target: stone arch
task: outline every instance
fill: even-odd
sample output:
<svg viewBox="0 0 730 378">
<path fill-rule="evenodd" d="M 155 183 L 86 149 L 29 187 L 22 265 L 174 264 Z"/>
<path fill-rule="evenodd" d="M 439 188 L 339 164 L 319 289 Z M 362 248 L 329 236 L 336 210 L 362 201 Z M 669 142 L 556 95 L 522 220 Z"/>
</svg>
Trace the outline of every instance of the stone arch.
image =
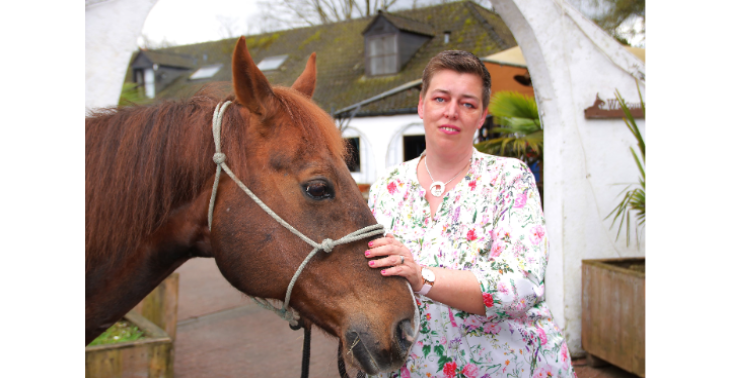
<svg viewBox="0 0 730 378">
<path fill-rule="evenodd" d="M 614 240 L 615 232 L 604 218 L 616 204 L 616 196 L 621 188 L 614 184 L 636 181 L 637 171 L 629 151 L 629 146 L 635 144 L 621 119 L 605 120 L 586 120 L 583 110 L 593 104 L 597 93 L 603 98 L 612 97 L 617 89 L 628 102 L 638 102 L 637 86 L 644 95 L 644 63 L 624 49 L 611 37 L 564 0 L 492 0 L 493 7 L 507 25 L 521 48 L 532 79 L 544 132 L 544 209 L 550 241 L 550 261 L 546 276 L 546 298 L 557 322 L 563 329 L 572 355 L 584 354 L 581 344 L 581 259 L 644 256 L 644 243 L 634 247 L 626 247 L 625 239 Z M 638 120 L 639 129 L 644 129 L 644 120 Z"/>
</svg>

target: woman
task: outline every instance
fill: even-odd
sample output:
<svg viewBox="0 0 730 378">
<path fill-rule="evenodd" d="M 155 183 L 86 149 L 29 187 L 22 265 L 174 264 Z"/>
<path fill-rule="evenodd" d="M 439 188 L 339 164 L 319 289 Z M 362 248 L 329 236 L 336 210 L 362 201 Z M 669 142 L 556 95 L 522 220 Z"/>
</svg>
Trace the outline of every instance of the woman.
<svg viewBox="0 0 730 378">
<path fill-rule="evenodd" d="M 389 377 L 575 377 L 565 341 L 544 300 L 544 280 L 548 257 L 545 223 L 534 178 L 527 167 L 519 160 L 482 154 L 473 148 L 473 136 L 486 118 L 491 82 L 489 73 L 476 56 L 462 51 L 444 51 L 433 58 L 425 68 L 418 112 L 424 123 L 427 149 L 421 157 L 397 166 L 371 187 L 369 205 L 376 219 L 391 232 L 385 237 L 372 241 L 366 254 L 370 268 L 381 270 L 383 276 L 405 276 L 416 293 L 421 316 L 420 334 L 405 365 Z"/>
</svg>

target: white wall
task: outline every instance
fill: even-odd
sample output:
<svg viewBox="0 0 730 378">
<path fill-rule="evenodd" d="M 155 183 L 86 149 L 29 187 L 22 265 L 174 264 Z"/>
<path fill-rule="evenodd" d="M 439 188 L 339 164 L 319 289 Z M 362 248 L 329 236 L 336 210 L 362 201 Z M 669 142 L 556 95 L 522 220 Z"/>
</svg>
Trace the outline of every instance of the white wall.
<svg viewBox="0 0 730 378">
<path fill-rule="evenodd" d="M 621 119 L 611 120 L 586 120 L 582 111 L 593 104 L 597 92 L 604 99 L 613 97 L 617 88 L 628 102 L 639 102 L 635 78 L 643 78 L 644 64 L 566 2 L 559 0 L 492 0 L 495 10 L 507 24 L 521 48 L 530 71 L 545 132 L 544 163 L 544 200 L 551 255 L 546 278 L 547 300 L 556 320 L 565 332 L 572 355 L 584 354 L 581 345 L 581 259 L 645 256 L 645 244 L 627 246 L 623 236 L 615 242 L 616 229 L 609 229 L 610 220 L 604 220 L 618 202 L 617 196 L 625 184 L 638 182 L 639 174 L 628 148 L 637 144 Z M 644 134 L 644 120 L 638 120 L 638 125 Z M 640 87 L 644 95 L 644 84 L 641 80 Z"/>
<path fill-rule="evenodd" d="M 378 178 L 385 174 L 387 168 L 403 162 L 402 141 L 402 135 L 423 135 L 423 123 L 417 114 L 408 115 L 385 116 L 361 118 L 353 118 L 343 133 L 345 138 L 359 136 L 361 143 L 361 173 L 352 173 L 355 182 L 372 184 Z"/>
<path fill-rule="evenodd" d="M 85 17 L 85 59 L 86 81 L 85 106 L 86 110 L 102 107 L 116 106 L 121 92 L 125 74 L 132 54 L 137 48 L 137 38 L 140 34 L 146 18 L 150 10 L 157 0 L 86 0 Z"/>
<path fill-rule="evenodd" d="M 407 115 L 385 116 L 358 118 L 353 118 L 346 129 L 342 131 L 343 138 L 360 137 L 361 145 L 361 173 L 351 173 L 356 182 L 371 184 L 386 173 L 387 169 L 403 162 L 403 136 L 416 135 L 425 135 L 423 123 L 417 114 Z M 477 133 L 473 135 L 476 139 Z"/>
</svg>

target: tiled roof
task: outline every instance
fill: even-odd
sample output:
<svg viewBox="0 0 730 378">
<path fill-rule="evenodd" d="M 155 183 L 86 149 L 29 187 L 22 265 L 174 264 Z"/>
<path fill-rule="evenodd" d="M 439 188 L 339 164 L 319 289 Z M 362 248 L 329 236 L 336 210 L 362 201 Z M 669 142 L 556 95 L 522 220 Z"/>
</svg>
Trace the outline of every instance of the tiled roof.
<svg viewBox="0 0 730 378">
<path fill-rule="evenodd" d="M 398 29 L 428 36 L 434 36 L 435 32 L 432 26 L 426 23 L 411 19 L 399 16 L 395 14 L 388 13 L 380 11 L 379 13 L 387 20 L 393 24 Z"/>
<path fill-rule="evenodd" d="M 483 57 L 517 45 L 515 39 L 499 16 L 469 1 L 463 1 L 411 10 L 406 10 L 392 13 L 400 20 L 407 19 L 431 26 L 435 36 L 421 47 L 396 75 L 369 77 L 365 75 L 364 44 L 362 33 L 374 18 L 370 17 L 328 24 L 249 36 L 246 39 L 249 50 L 256 64 L 266 57 L 288 54 L 288 58 L 278 70 L 265 73 L 271 84 L 290 86 L 302 72 L 311 53 L 317 52 L 317 84 L 313 99 L 326 111 L 333 112 L 421 78 L 423 69 L 430 58 L 441 51 L 449 49 L 466 50 Z M 181 98 L 191 96 L 206 83 L 213 81 L 231 81 L 231 55 L 238 38 L 173 47 L 155 50 L 161 53 L 187 55 L 196 58 L 196 66 L 156 94 L 158 98 Z M 358 114 L 382 114 L 390 112 L 407 112 L 416 108 L 418 96 L 416 91 L 414 103 L 412 90 L 407 90 L 363 107 Z M 198 67 L 219 63 L 224 65 L 211 79 L 190 81 L 189 77 Z M 442 31 L 451 31 L 449 44 L 445 44 Z M 127 81 L 132 81 L 132 74 L 128 72 Z"/>
<path fill-rule="evenodd" d="M 189 55 L 185 54 L 175 54 L 158 51 L 151 50 L 147 50 L 142 53 L 149 58 L 152 62 L 157 64 L 166 66 L 184 68 L 191 68 L 196 67 L 195 58 Z"/>
</svg>

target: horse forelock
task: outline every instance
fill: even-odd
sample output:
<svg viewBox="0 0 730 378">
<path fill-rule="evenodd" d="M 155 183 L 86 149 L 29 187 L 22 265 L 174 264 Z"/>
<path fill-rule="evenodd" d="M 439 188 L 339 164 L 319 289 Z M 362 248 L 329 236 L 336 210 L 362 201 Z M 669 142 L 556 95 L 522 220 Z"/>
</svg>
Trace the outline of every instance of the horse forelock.
<svg viewBox="0 0 730 378">
<path fill-rule="evenodd" d="M 330 116 L 307 97 L 292 89 L 284 87 L 273 87 L 274 91 L 281 105 L 278 115 L 291 119 L 291 123 L 285 122 L 289 124 L 285 130 L 290 131 L 292 126 L 300 130 L 306 143 L 301 147 L 317 150 L 323 148 L 327 149 L 333 156 L 340 158 L 344 158 L 346 151 L 344 141 Z"/>
</svg>

